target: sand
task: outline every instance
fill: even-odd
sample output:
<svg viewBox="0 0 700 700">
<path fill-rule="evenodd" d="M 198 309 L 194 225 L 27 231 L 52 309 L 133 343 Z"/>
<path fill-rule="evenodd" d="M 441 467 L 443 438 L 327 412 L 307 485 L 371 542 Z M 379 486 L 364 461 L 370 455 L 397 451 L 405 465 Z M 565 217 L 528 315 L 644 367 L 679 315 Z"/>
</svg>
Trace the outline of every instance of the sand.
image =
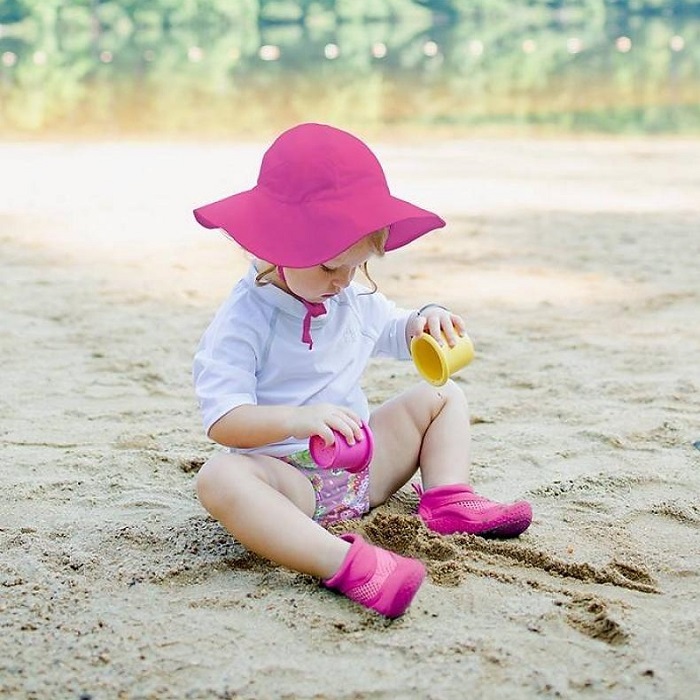
<svg viewBox="0 0 700 700">
<path fill-rule="evenodd" d="M 195 472 L 215 449 L 202 434 L 189 376 L 193 348 L 216 307 L 247 263 L 235 246 L 193 224 L 190 207 L 252 183 L 262 144 L 0 144 L 0 219 L 2 322 L 0 573 L 0 696 L 4 698 L 373 698 L 688 698 L 700 688 L 700 449 L 700 286 L 700 142 L 665 140 L 465 141 L 377 146 L 396 193 L 434 207 L 448 219 L 449 227 L 373 264 L 373 275 L 385 292 L 407 307 L 438 300 L 466 316 L 478 358 L 457 377 L 472 407 L 473 482 L 481 492 L 496 499 L 529 498 L 536 512 L 532 528 L 515 542 L 430 535 L 412 514 L 416 502 L 410 488 L 363 520 L 347 525 L 379 544 L 423 559 L 430 575 L 407 615 L 393 623 L 361 609 L 302 575 L 284 571 L 248 553 L 205 514 L 193 494 Z M 377 362 L 366 373 L 365 387 L 374 405 L 418 381 L 411 363 Z"/>
</svg>

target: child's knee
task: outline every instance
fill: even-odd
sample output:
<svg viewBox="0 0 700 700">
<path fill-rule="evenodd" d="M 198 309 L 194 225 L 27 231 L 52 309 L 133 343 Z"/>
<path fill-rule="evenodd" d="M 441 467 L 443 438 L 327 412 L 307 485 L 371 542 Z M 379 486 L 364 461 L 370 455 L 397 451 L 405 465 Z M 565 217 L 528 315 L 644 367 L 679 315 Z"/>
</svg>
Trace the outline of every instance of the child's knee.
<svg viewBox="0 0 700 700">
<path fill-rule="evenodd" d="M 445 401 L 453 401 L 467 404 L 466 396 L 464 392 L 454 380 L 450 379 L 441 387 L 436 387 L 439 394 L 443 397 Z"/>
<path fill-rule="evenodd" d="M 218 454 L 211 458 L 202 466 L 197 475 L 196 482 L 196 489 L 198 497 L 204 506 L 209 510 L 221 497 L 226 491 L 225 484 L 232 468 L 231 462 L 232 460 L 231 455 L 225 454 Z"/>
<path fill-rule="evenodd" d="M 432 408 L 432 413 L 433 417 L 437 416 L 448 403 L 458 404 L 466 406 L 467 404 L 466 396 L 462 390 L 453 380 L 449 379 L 443 386 L 434 386 L 426 383 L 422 385 L 426 394 L 426 399 L 428 403 Z"/>
</svg>

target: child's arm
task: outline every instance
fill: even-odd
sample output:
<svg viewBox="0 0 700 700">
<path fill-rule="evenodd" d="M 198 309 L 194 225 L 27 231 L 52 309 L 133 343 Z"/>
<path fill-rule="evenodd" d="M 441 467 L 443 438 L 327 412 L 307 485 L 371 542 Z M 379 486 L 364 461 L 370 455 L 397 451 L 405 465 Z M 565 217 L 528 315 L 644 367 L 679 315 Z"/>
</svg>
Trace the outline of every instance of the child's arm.
<svg viewBox="0 0 700 700">
<path fill-rule="evenodd" d="M 334 439 L 332 431 L 336 430 L 343 434 L 351 445 L 362 437 L 361 420 L 355 412 L 347 408 L 330 404 L 317 404 L 305 406 L 265 406 L 245 404 L 231 410 L 214 423 L 209 431 L 209 437 L 223 446 L 245 449 L 258 447 L 282 441 L 290 437 L 305 439 L 315 435 L 321 435 L 329 445 Z"/>
</svg>

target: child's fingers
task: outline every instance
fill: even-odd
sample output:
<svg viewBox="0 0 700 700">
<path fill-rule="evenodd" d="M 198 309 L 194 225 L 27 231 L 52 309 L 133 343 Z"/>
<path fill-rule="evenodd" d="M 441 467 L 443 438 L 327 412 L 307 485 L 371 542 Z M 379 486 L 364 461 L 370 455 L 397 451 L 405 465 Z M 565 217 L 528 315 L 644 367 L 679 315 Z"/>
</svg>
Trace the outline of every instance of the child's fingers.
<svg viewBox="0 0 700 700">
<path fill-rule="evenodd" d="M 335 430 L 342 434 L 350 446 L 352 445 L 360 439 L 356 433 L 354 428 L 352 424 L 348 421 L 342 421 L 335 425 Z"/>
<path fill-rule="evenodd" d="M 442 325 L 441 316 L 437 314 L 432 314 L 428 319 L 428 330 L 429 334 L 435 338 L 440 345 L 444 344 L 443 343 L 442 330 Z"/>
<path fill-rule="evenodd" d="M 314 430 L 314 434 L 316 434 L 323 438 L 326 447 L 333 445 L 335 441 L 335 436 L 333 430 L 330 426 L 324 424 L 324 425 L 315 431 Z"/>
<path fill-rule="evenodd" d="M 466 324 L 464 320 L 459 316 L 455 314 L 451 314 L 451 319 L 453 324 L 457 330 L 460 337 L 466 333 Z"/>
<path fill-rule="evenodd" d="M 429 331 L 430 335 L 434 337 L 441 346 L 446 340 L 449 347 L 453 347 L 457 343 L 459 336 L 454 327 L 451 318 L 451 314 L 445 312 L 441 312 L 443 313 L 431 315 L 428 320 Z"/>
<path fill-rule="evenodd" d="M 340 413 L 337 417 L 337 421 L 333 427 L 345 437 L 349 444 L 353 444 L 364 439 L 364 435 L 362 429 L 362 421 L 356 413 L 348 409 L 341 409 Z"/>
<path fill-rule="evenodd" d="M 450 347 L 452 347 L 457 344 L 461 336 L 463 336 L 466 331 L 465 325 L 461 318 L 450 313 L 448 324 L 443 325 L 443 331 Z"/>
<path fill-rule="evenodd" d="M 355 441 L 362 441 L 364 438 L 363 423 L 361 419 L 357 415 L 353 413 L 351 417 L 352 417 L 351 426 L 353 437 Z"/>
<path fill-rule="evenodd" d="M 426 317 L 422 315 L 417 315 L 419 316 L 412 317 L 409 321 L 408 331 L 409 337 L 414 337 L 419 335 L 423 333 L 426 327 Z"/>
<path fill-rule="evenodd" d="M 458 343 L 461 336 L 463 336 L 466 331 L 466 327 L 464 322 L 458 315 L 447 312 L 440 315 L 440 330 L 446 340 L 449 347 L 453 347 Z"/>
</svg>

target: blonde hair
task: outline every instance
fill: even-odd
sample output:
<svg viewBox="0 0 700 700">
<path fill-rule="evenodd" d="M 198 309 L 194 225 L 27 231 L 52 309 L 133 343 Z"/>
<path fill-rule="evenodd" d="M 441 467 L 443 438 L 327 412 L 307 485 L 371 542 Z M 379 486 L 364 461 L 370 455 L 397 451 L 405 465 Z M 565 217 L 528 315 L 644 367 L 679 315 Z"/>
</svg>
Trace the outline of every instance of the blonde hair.
<svg viewBox="0 0 700 700">
<path fill-rule="evenodd" d="M 385 227 L 369 234 L 364 240 L 367 240 L 372 250 L 377 256 L 381 257 L 385 255 L 385 247 L 389 232 L 389 227 Z M 369 282 L 371 286 L 370 294 L 375 292 L 378 290 L 378 286 L 369 273 L 368 268 L 368 261 L 366 261 L 360 266 L 365 277 Z"/>
<path fill-rule="evenodd" d="M 385 247 L 389 232 L 389 227 L 387 226 L 372 232 L 363 238 L 355 244 L 366 241 L 374 254 L 381 257 L 385 254 Z M 268 264 L 265 268 L 258 273 L 255 278 L 255 282 L 257 286 L 262 286 L 271 283 L 270 275 L 276 272 L 278 265 Z M 365 261 L 360 267 L 364 275 L 371 285 L 371 291 L 367 293 L 373 293 L 377 291 L 378 287 L 376 283 L 369 274 L 368 267 L 368 261 Z"/>
</svg>

